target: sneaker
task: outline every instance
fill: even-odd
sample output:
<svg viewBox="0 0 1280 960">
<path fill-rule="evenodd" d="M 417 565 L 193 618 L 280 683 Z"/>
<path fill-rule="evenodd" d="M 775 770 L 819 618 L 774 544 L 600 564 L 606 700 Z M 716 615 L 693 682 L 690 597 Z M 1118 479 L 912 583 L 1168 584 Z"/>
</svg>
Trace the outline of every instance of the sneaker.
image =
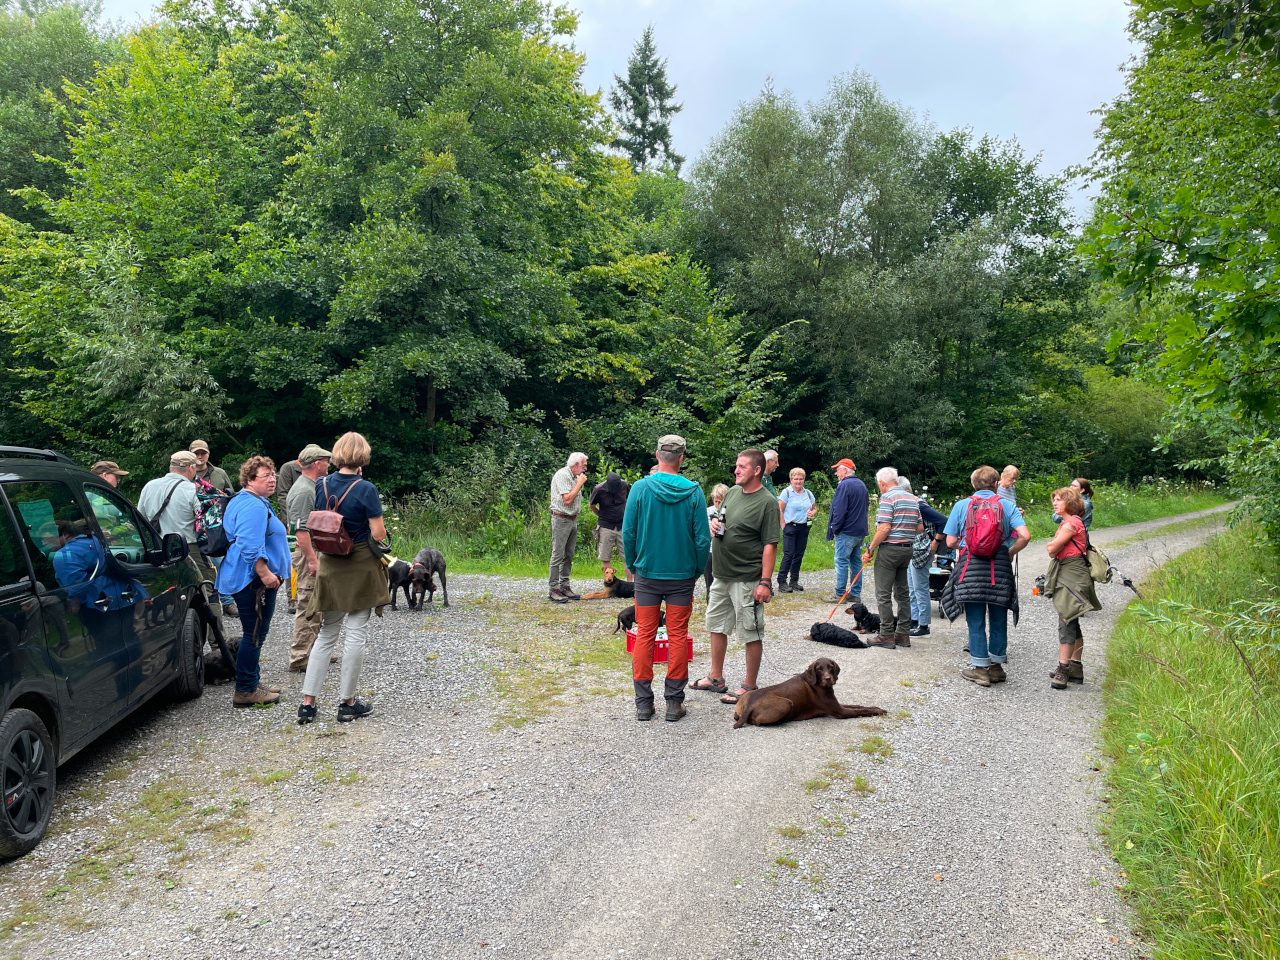
<svg viewBox="0 0 1280 960">
<path fill-rule="evenodd" d="M 313 704 L 309 705 L 303 704 L 298 707 L 298 713 L 297 724 L 302 725 L 309 724 L 315 720 L 317 713 L 317 707 Z"/>
<path fill-rule="evenodd" d="M 549 591 L 548 598 L 549 601 L 557 603 L 564 603 L 568 602 L 566 598 L 559 589 Z"/>
<path fill-rule="evenodd" d="M 961 671 L 960 675 L 964 678 L 973 682 L 983 687 L 987 687 L 991 686 L 991 682 L 989 667 L 970 667 Z"/>
<path fill-rule="evenodd" d="M 665 717 L 666 722 L 677 722 L 686 715 L 686 709 L 682 701 L 667 701 L 667 707 Z"/>
<path fill-rule="evenodd" d="M 993 662 L 988 668 L 989 677 L 991 684 L 1001 683 L 1007 681 L 1007 676 L 1002 664 Z"/>
<path fill-rule="evenodd" d="M 1083 684 L 1084 680 L 1084 674 L 1082 661 L 1076 660 L 1071 660 L 1068 664 L 1069 671 L 1068 674 L 1068 682 L 1076 684 Z"/>
<path fill-rule="evenodd" d="M 1051 686 L 1052 689 L 1060 690 L 1065 689 L 1069 681 L 1070 673 L 1070 669 L 1067 664 L 1059 663 L 1055 671 L 1050 674 Z"/>
<path fill-rule="evenodd" d="M 637 704 L 636 711 L 636 717 L 637 721 L 651 721 L 655 714 L 655 709 L 652 702 L 645 704 Z"/>
<path fill-rule="evenodd" d="M 566 601 L 571 600 L 580 600 L 583 598 L 570 588 L 562 588 L 560 592 L 563 597 Z"/>
<path fill-rule="evenodd" d="M 793 582 L 790 586 L 790 589 L 793 591 L 803 592 L 805 588 L 797 582 Z"/>
<path fill-rule="evenodd" d="M 913 629 L 919 627 L 918 620 L 913 618 L 910 622 L 910 628 Z"/>
<path fill-rule="evenodd" d="M 895 643 L 897 647 L 910 648 L 912 645 L 908 635 L 904 633 L 894 634 Z"/>
<path fill-rule="evenodd" d="M 869 638 L 866 642 L 868 647 L 879 647 L 892 650 L 896 647 L 896 640 L 894 635 L 883 634 L 879 634 Z"/>
<path fill-rule="evenodd" d="M 264 687 L 259 685 L 255 691 L 248 692 L 236 691 L 233 697 L 233 706 L 239 708 L 251 707 L 258 705 L 272 705 L 278 702 L 281 696 L 279 692 L 273 692 Z"/>
<path fill-rule="evenodd" d="M 361 718 L 372 712 L 372 706 L 356 699 L 352 704 L 339 703 L 336 718 L 338 722 L 350 722 L 356 719 Z"/>
<path fill-rule="evenodd" d="M 923 626 L 917 626 L 909 631 L 909 636 L 914 637 L 926 636 L 930 635 L 930 628 L 927 624 Z"/>
</svg>

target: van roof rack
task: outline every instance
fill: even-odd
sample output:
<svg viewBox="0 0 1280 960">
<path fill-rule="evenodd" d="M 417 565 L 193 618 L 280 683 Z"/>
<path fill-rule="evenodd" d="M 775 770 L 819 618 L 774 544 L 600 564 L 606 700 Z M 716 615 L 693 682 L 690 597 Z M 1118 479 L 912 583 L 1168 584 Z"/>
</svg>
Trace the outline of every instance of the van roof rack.
<svg viewBox="0 0 1280 960">
<path fill-rule="evenodd" d="M 0 458 L 8 458 L 12 457 L 36 459 L 66 463 L 72 465 L 77 465 L 72 459 L 51 449 L 40 449 L 17 446 L 0 445 Z"/>
</svg>

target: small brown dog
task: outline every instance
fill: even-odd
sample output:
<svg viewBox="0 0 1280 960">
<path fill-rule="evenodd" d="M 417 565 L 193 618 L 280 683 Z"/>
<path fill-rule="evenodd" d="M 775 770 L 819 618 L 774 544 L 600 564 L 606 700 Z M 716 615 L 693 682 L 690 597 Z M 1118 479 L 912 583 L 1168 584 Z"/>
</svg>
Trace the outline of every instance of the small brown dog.
<svg viewBox="0 0 1280 960">
<path fill-rule="evenodd" d="M 841 719 L 884 715 L 886 711 L 882 708 L 839 704 L 833 690 L 840 672 L 839 664 L 829 658 L 823 657 L 816 660 L 802 673 L 780 683 L 747 692 L 739 701 L 735 710 L 735 729 L 748 725 L 768 725 L 791 721 L 799 721 L 825 716 Z"/>
<path fill-rule="evenodd" d="M 634 583 L 618 579 L 612 567 L 606 569 L 603 580 L 604 590 L 591 592 L 583 596 L 582 600 L 590 600 L 616 598 L 634 599 Z"/>
</svg>

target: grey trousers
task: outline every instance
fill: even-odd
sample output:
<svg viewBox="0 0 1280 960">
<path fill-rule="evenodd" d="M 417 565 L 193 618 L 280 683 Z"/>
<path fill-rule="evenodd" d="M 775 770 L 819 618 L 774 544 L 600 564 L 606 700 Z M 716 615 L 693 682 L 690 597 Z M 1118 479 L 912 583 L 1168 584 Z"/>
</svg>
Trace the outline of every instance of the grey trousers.
<svg viewBox="0 0 1280 960">
<path fill-rule="evenodd" d="M 874 565 L 874 573 L 878 611 L 881 621 L 880 634 L 885 635 L 909 633 L 911 616 L 908 571 L 913 551 L 912 544 L 882 543 L 877 550 Z M 892 602 L 895 598 L 897 602 L 897 616 L 895 619 Z"/>
<path fill-rule="evenodd" d="M 566 519 L 552 514 L 551 521 L 552 547 L 549 569 L 549 590 L 569 588 L 572 564 L 576 550 L 577 536 L 577 518 Z"/>
</svg>

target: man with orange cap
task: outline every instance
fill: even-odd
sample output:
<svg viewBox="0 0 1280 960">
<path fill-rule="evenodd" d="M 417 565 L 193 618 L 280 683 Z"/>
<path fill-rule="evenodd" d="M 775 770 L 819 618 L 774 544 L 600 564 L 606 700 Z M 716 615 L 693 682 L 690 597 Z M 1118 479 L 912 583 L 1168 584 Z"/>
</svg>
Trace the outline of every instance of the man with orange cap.
<svg viewBox="0 0 1280 960">
<path fill-rule="evenodd" d="M 853 565 L 852 584 L 849 589 L 850 602 L 860 600 L 862 587 L 862 567 L 859 556 L 862 545 L 868 533 L 867 513 L 868 493 L 865 484 L 855 476 L 856 466 L 850 458 L 844 458 L 832 465 L 838 481 L 831 505 L 826 539 L 835 543 L 834 557 L 836 581 L 834 595 L 828 602 L 839 602 L 844 595 Z"/>
</svg>

